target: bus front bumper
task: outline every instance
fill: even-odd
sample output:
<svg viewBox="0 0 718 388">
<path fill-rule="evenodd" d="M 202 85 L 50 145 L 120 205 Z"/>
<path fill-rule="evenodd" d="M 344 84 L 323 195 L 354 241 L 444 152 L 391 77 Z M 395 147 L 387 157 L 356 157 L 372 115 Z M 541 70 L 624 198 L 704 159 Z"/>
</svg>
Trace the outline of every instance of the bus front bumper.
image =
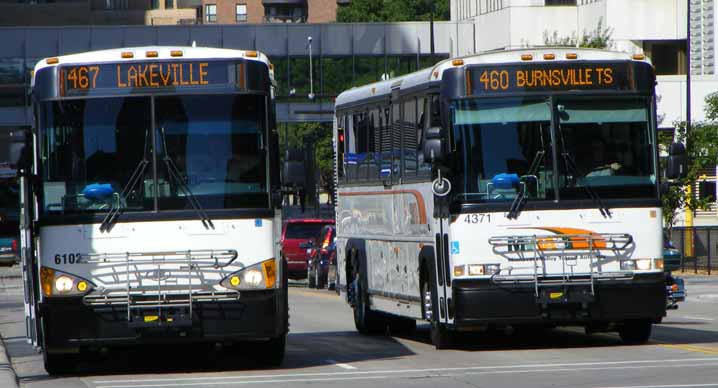
<svg viewBox="0 0 718 388">
<path fill-rule="evenodd" d="M 288 329 L 287 299 L 285 290 L 278 289 L 261 291 L 243 292 L 238 300 L 229 302 L 195 302 L 192 307 L 192 317 L 186 322 L 164 322 L 160 319 L 137 325 L 136 319 L 128 322 L 127 305 L 99 307 L 86 305 L 81 298 L 69 298 L 47 299 L 41 306 L 41 313 L 45 346 L 50 352 L 63 350 L 118 345 L 155 344 L 185 342 L 223 342 L 260 340 L 278 337 L 287 333 Z M 150 311 L 142 313 L 150 316 L 163 314 Z"/>
<path fill-rule="evenodd" d="M 456 328 L 497 324 L 525 324 L 541 323 L 555 325 L 577 325 L 600 322 L 612 323 L 635 319 L 646 319 L 657 323 L 666 313 L 666 304 L 665 277 L 661 272 L 648 274 L 637 274 L 631 279 L 594 281 L 593 292 L 590 285 L 576 286 L 560 286 L 542 287 L 537 298 L 535 283 L 495 283 L 488 279 L 454 280 L 452 284 L 453 288 L 453 299 L 449 304 L 449 314 L 453 315 Z"/>
</svg>

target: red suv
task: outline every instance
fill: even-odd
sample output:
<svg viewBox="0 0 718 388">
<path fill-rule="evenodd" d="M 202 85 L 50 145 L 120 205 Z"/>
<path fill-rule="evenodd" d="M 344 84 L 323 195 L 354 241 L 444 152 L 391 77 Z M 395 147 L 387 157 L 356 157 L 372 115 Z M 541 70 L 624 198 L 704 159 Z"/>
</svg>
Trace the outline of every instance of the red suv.
<svg viewBox="0 0 718 388">
<path fill-rule="evenodd" d="M 327 225 L 334 225 L 334 220 L 330 219 L 290 219 L 285 222 L 283 226 L 282 237 L 282 255 L 287 259 L 288 269 L 288 276 L 293 279 L 301 279 L 307 277 L 307 261 L 308 259 L 307 248 L 300 248 L 300 244 L 310 242 L 318 243 L 314 240 L 319 235 L 322 228 Z"/>
</svg>

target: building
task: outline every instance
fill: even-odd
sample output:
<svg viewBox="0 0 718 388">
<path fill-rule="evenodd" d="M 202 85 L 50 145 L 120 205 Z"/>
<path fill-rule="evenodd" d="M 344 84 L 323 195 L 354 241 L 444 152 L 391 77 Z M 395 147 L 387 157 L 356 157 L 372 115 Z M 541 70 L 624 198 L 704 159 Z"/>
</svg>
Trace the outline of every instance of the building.
<svg viewBox="0 0 718 388">
<path fill-rule="evenodd" d="M 337 3 L 342 3 L 346 0 L 180 0 L 0 0 L 0 26 L 64 26 L 87 25 L 156 25 L 203 24 L 272 23 L 327 23 L 336 21 Z"/>
<path fill-rule="evenodd" d="M 691 115 L 693 121 L 702 121 L 705 117 L 703 101 L 708 94 L 718 91 L 718 64 L 716 60 L 715 38 L 717 33 L 718 8 L 715 0 L 450 0 L 451 20 L 473 23 L 477 51 L 547 45 L 563 38 L 572 38 L 597 29 L 599 25 L 610 30 L 613 43 L 612 49 L 634 53 L 644 53 L 652 60 L 658 75 L 657 93 L 658 97 L 659 128 L 671 129 L 675 122 L 686 120 L 686 64 L 690 59 L 691 85 Z M 678 224 L 699 226 L 718 225 L 718 201 L 710 209 L 681 217 Z M 718 188 L 716 184 L 718 169 L 705 170 L 705 175 L 692 191 L 697 197 L 718 198 Z M 688 33 L 690 36 L 690 51 L 686 50 Z M 690 20 L 690 31 L 687 27 L 688 16 Z M 690 4 L 690 15 L 686 14 Z"/>
</svg>

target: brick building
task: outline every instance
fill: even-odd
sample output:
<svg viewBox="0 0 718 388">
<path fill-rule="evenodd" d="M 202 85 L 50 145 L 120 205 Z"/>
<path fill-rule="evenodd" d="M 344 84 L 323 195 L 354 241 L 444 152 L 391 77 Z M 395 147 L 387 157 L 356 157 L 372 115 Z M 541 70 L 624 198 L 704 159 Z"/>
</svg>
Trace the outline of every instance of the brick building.
<svg viewBox="0 0 718 388">
<path fill-rule="evenodd" d="M 326 23 L 336 21 L 337 0 L 202 0 L 202 23 L 208 24 L 212 23 L 223 24 L 248 23 Z"/>
</svg>

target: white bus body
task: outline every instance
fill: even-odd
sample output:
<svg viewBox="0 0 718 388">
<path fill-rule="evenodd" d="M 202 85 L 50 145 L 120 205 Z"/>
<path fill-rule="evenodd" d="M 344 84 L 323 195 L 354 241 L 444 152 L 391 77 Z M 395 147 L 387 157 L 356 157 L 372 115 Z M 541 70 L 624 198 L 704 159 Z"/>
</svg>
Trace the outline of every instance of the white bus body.
<svg viewBox="0 0 718 388">
<path fill-rule="evenodd" d="M 251 51 L 188 47 L 141 47 L 99 51 L 44 59 L 36 65 L 32 84 L 36 129 L 26 147 L 29 156 L 21 168 L 23 217 L 22 235 L 28 339 L 44 352 L 45 366 L 49 373 L 62 373 L 74 368 L 74 354 L 109 346 L 147 343 L 260 341 L 257 359 L 272 364 L 281 363 L 288 326 L 286 266 L 279 256 L 281 213 L 272 192 L 279 187 L 272 70 L 265 54 Z"/>
<path fill-rule="evenodd" d="M 354 309 L 355 323 L 361 332 L 381 332 L 386 324 L 412 327 L 414 318 L 432 322 L 432 340 L 437 347 L 449 346 L 452 332 L 508 325 L 581 325 L 592 331 L 617 330 L 628 343 L 648 340 L 652 324 L 665 315 L 665 283 L 662 266 L 662 216 L 659 198 L 656 144 L 654 77 L 650 64 L 629 54 L 579 49 L 529 49 L 485 54 L 444 61 L 431 68 L 398 78 L 348 90 L 337 97 L 335 133 L 337 180 L 337 258 L 341 293 Z M 605 145 L 607 165 L 590 171 L 589 145 Z M 441 154 L 433 164 L 429 162 L 432 150 Z M 442 141 L 441 146 L 426 148 L 433 141 Z"/>
</svg>

